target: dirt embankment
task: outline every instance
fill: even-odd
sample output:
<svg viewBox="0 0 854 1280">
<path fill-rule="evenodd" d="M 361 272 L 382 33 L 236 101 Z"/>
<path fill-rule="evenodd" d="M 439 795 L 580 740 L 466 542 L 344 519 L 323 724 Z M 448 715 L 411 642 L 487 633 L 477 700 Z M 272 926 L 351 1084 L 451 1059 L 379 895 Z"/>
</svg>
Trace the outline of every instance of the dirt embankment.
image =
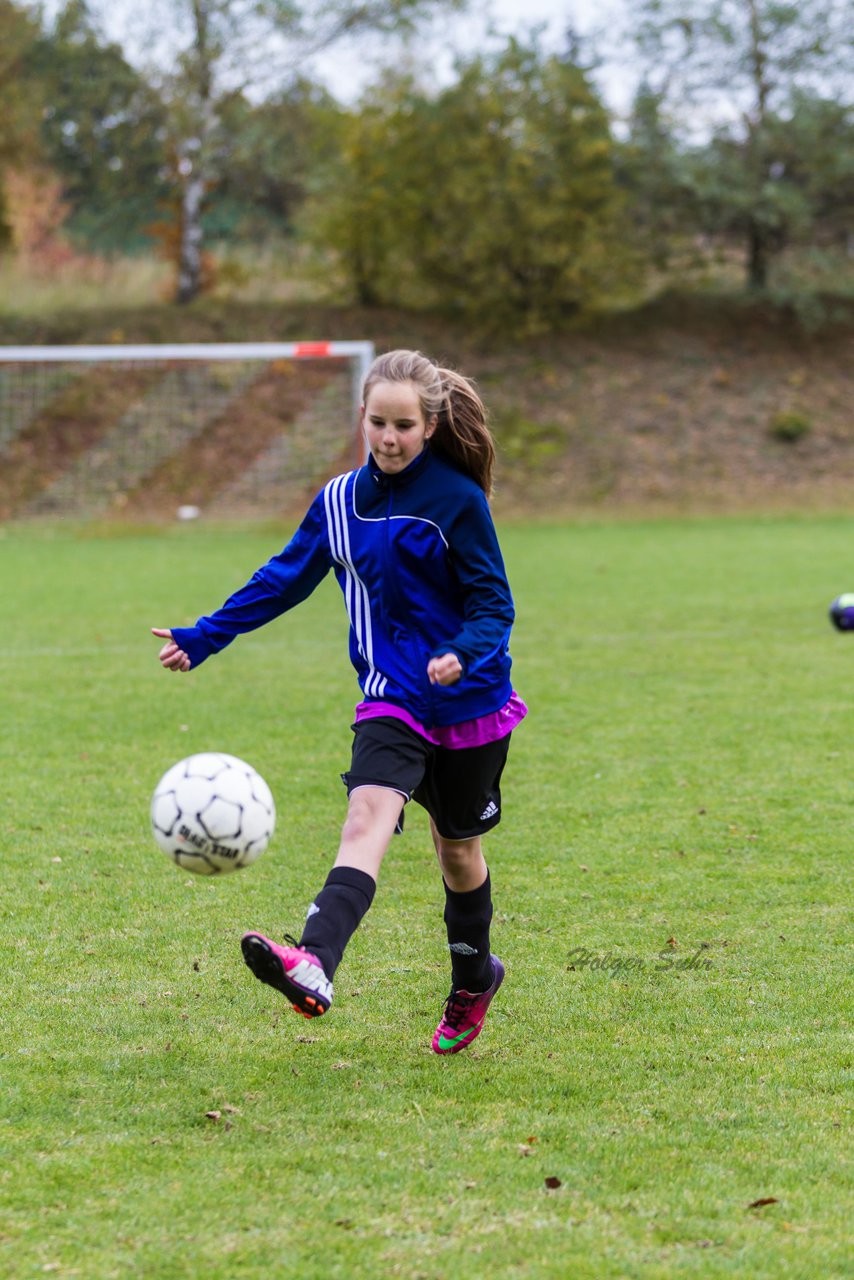
<svg viewBox="0 0 854 1280">
<path fill-rule="evenodd" d="M 673 299 L 563 333 L 516 340 L 503 335 L 480 337 L 440 317 L 354 309 L 197 306 L 189 309 L 155 308 L 135 313 L 68 317 L 16 325 L 7 318 L 0 322 L 0 342 L 192 341 L 369 338 L 381 349 L 413 345 L 475 377 L 489 406 L 500 455 L 497 511 L 561 516 L 580 510 L 663 510 L 841 506 L 847 504 L 854 467 L 854 317 L 850 316 L 809 334 L 791 317 L 756 305 Z M 233 428 L 207 432 L 202 444 L 160 464 L 158 472 L 131 497 L 128 513 L 137 514 L 150 502 L 167 509 L 173 497 L 185 499 L 192 477 L 233 477 L 239 458 L 267 439 L 277 421 L 299 410 L 317 375 L 302 385 L 284 380 L 286 406 L 273 405 L 265 383 L 255 391 L 257 414 L 241 425 L 239 448 Z M 74 387 L 30 424 L 27 435 L 0 459 L 1 514 L 11 514 L 20 497 L 44 487 L 104 426 L 112 399 L 126 392 L 105 387 L 96 421 L 73 423 Z"/>
</svg>

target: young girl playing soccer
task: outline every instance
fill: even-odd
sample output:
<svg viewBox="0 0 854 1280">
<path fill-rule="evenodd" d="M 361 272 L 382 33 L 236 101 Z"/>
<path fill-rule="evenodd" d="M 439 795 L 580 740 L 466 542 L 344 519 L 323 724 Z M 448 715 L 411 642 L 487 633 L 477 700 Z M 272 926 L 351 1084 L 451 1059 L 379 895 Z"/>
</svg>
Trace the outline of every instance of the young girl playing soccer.
<svg viewBox="0 0 854 1280">
<path fill-rule="evenodd" d="M 296 1010 L 311 1018 L 326 1013 L 333 999 L 333 978 L 348 942 L 373 901 L 379 869 L 394 832 L 401 829 L 405 804 L 413 797 L 427 810 L 444 884 L 446 922 L 453 983 L 431 1045 L 438 1054 L 458 1053 L 476 1038 L 505 974 L 500 960 L 490 952 L 491 886 L 480 837 L 501 821 L 500 781 L 512 731 L 527 711 L 510 682 L 509 636 L 514 617 L 513 603 L 488 504 L 495 455 L 484 406 L 468 380 L 413 351 L 397 350 L 376 359 L 365 380 L 360 421 L 371 453 L 365 466 L 331 480 L 315 499 L 293 539 L 217 611 L 189 628 L 152 629 L 164 641 L 159 660 L 170 671 L 190 671 L 242 633 L 263 625 L 306 598 L 332 567 L 344 595 L 350 622 L 350 654 L 364 698 L 356 707 L 351 766 L 345 776 L 349 800 L 336 861 L 309 911 L 300 941 L 282 946 L 257 932 L 243 935 L 243 959 L 255 975 L 284 994 Z"/>
</svg>

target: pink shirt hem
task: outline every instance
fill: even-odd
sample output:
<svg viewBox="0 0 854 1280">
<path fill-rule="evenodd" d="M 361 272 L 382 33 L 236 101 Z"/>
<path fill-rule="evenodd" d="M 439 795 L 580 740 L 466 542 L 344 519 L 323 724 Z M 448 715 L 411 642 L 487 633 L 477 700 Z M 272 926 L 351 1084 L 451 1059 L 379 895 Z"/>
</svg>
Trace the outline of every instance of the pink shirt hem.
<svg viewBox="0 0 854 1280">
<path fill-rule="evenodd" d="M 359 703 L 355 710 L 355 723 L 379 717 L 388 717 L 401 720 L 422 737 L 434 745 L 453 750 L 473 748 L 497 741 L 506 736 L 526 717 L 528 708 L 519 695 L 514 691 L 506 704 L 497 711 L 478 718 L 447 726 L 434 726 L 429 729 L 416 720 L 405 708 L 392 703 L 373 700 Z"/>
</svg>

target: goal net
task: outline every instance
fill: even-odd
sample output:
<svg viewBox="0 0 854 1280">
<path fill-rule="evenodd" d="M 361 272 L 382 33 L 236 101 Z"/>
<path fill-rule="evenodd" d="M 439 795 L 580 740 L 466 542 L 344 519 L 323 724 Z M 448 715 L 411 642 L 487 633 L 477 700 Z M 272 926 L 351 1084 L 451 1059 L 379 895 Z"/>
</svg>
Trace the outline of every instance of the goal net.
<svg viewBox="0 0 854 1280">
<path fill-rule="evenodd" d="M 375 353 L 371 342 L 329 342 L 21 347 L 0 347 L 0 520 L 47 517 L 160 519 L 201 514 L 215 518 L 288 516 L 331 475 L 363 461 L 357 416 L 362 382 Z"/>
</svg>

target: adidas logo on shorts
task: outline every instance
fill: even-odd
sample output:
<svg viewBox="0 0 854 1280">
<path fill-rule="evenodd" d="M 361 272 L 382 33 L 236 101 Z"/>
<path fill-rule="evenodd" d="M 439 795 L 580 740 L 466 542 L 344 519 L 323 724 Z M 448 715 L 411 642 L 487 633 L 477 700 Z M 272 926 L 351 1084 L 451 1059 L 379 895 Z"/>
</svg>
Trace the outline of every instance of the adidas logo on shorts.
<svg viewBox="0 0 854 1280">
<path fill-rule="evenodd" d="M 498 806 L 494 801 L 490 800 L 486 808 L 480 816 L 480 820 L 484 821 L 489 819 L 496 815 L 499 811 Z"/>
</svg>

